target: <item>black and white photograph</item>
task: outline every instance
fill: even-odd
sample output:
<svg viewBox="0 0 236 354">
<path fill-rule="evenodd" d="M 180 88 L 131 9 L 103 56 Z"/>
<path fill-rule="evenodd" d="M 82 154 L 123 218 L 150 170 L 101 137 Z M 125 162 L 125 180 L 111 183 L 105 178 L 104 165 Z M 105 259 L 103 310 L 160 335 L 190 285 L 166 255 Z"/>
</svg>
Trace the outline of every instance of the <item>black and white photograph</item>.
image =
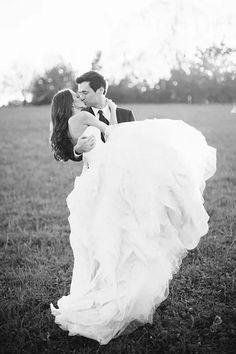
<svg viewBox="0 0 236 354">
<path fill-rule="evenodd" d="M 75 354 L 233 354 L 236 350 L 236 64 L 236 0 L 1 0 L 0 7 L 0 239 L 0 354 L 39 354 L 44 353 Z"/>
</svg>

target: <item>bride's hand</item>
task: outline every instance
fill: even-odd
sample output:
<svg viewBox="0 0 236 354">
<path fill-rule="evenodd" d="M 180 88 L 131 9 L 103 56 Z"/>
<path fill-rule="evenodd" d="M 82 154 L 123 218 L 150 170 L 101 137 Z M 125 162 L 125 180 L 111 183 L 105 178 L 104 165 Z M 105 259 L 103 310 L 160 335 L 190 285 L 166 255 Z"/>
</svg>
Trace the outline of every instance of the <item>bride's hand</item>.
<svg viewBox="0 0 236 354">
<path fill-rule="evenodd" d="M 107 101 L 108 107 L 109 107 L 111 111 L 115 111 L 117 107 L 115 103 L 110 99 L 106 98 L 106 103 Z"/>
<path fill-rule="evenodd" d="M 107 101 L 107 103 L 111 113 L 110 124 L 111 125 L 117 124 L 118 123 L 117 120 L 116 108 L 117 108 L 116 104 L 110 99 L 106 99 Z"/>
<path fill-rule="evenodd" d="M 107 126 L 107 127 L 105 131 L 105 135 L 104 133 L 105 137 L 105 140 L 106 142 L 112 132 L 115 128 L 115 126 L 114 125 L 111 125 Z"/>
</svg>

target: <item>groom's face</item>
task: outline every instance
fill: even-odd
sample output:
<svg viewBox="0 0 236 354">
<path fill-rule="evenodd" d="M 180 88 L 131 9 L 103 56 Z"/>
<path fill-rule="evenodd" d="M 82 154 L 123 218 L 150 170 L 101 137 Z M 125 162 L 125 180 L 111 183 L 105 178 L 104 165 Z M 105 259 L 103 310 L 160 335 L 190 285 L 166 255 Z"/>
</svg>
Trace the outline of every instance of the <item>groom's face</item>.
<svg viewBox="0 0 236 354">
<path fill-rule="evenodd" d="M 99 102 L 99 88 L 96 92 L 90 87 L 90 83 L 85 81 L 85 82 L 80 83 L 78 86 L 78 91 L 80 98 L 85 104 L 88 107 L 96 107 L 96 106 Z"/>
</svg>

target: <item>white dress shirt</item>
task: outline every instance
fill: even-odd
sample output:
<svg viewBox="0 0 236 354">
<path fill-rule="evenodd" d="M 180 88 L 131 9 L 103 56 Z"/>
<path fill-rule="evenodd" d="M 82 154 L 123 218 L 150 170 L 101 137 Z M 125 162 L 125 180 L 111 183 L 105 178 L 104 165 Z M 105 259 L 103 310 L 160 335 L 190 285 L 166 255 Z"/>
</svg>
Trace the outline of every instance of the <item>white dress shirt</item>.
<svg viewBox="0 0 236 354">
<path fill-rule="evenodd" d="M 105 118 L 110 122 L 111 114 L 110 110 L 108 105 L 107 105 L 102 109 L 101 109 L 93 107 L 92 108 L 93 111 L 96 118 L 97 117 L 99 120 L 99 116 L 98 111 L 102 110 L 100 111 L 102 111 Z"/>
</svg>

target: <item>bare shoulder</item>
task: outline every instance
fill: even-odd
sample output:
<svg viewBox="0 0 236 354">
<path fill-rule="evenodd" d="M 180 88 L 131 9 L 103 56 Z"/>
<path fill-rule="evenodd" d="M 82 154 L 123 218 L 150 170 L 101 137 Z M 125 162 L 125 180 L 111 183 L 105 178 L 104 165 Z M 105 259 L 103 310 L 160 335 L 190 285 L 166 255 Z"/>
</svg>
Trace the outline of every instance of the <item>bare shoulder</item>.
<svg viewBox="0 0 236 354">
<path fill-rule="evenodd" d="M 85 111 L 82 111 L 78 113 L 69 118 L 68 122 L 69 126 L 74 126 L 79 125 L 84 123 L 84 121 L 87 117 L 89 113 Z"/>
<path fill-rule="evenodd" d="M 78 137 L 82 135 L 82 134 L 86 128 L 87 112 L 83 111 L 80 112 L 72 116 L 68 121 L 68 126 L 69 132 L 73 139 L 78 139 Z"/>
</svg>

